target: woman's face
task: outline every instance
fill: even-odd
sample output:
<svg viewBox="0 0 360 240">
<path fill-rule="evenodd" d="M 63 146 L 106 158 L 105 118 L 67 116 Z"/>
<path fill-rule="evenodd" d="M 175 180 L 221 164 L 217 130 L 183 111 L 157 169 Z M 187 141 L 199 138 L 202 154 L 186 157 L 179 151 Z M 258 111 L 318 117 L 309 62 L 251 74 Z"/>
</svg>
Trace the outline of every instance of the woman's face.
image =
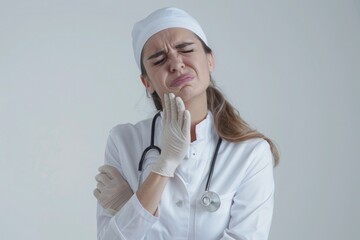
<svg viewBox="0 0 360 240">
<path fill-rule="evenodd" d="M 150 37 L 144 46 L 143 51 L 142 60 L 146 71 L 146 75 L 141 75 L 142 82 L 150 93 L 156 92 L 163 101 L 164 93 L 173 93 L 177 96 L 181 97 L 186 105 L 194 103 L 206 103 L 206 90 L 210 82 L 210 73 L 214 68 L 214 60 L 212 54 L 206 54 L 200 41 L 193 32 L 182 28 L 169 28 L 159 32 Z"/>
</svg>

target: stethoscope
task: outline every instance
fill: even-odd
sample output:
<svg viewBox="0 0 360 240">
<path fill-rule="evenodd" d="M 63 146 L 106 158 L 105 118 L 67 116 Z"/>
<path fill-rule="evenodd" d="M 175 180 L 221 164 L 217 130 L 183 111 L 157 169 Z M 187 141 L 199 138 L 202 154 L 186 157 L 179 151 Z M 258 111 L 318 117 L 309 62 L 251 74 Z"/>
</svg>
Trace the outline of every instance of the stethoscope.
<svg viewBox="0 0 360 240">
<path fill-rule="evenodd" d="M 209 190 L 213 172 L 214 170 L 216 160 L 218 153 L 222 140 L 223 139 L 219 137 L 212 160 L 210 165 L 210 169 L 205 189 L 205 191 L 202 196 L 200 200 L 200 202 L 202 206 L 205 210 L 210 212 L 214 212 L 218 210 L 221 204 L 220 198 L 218 194 Z M 142 169 L 145 158 L 147 154 L 150 150 L 154 150 L 158 151 L 159 154 L 161 154 L 161 149 L 157 146 L 154 144 L 155 126 L 157 118 L 161 115 L 159 111 L 153 118 L 152 122 L 151 135 L 150 144 L 143 152 L 141 158 L 139 162 L 138 170 L 142 173 Z"/>
</svg>

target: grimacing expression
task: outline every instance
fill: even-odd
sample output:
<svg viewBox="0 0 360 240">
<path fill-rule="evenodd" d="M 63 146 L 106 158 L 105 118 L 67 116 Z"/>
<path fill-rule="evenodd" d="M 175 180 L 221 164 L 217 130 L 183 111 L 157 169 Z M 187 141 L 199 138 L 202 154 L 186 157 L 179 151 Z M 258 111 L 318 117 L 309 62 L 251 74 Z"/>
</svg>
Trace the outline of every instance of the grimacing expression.
<svg viewBox="0 0 360 240">
<path fill-rule="evenodd" d="M 171 92 L 181 97 L 186 104 L 197 100 L 206 100 L 206 90 L 210 82 L 210 74 L 214 67 L 214 59 L 212 53 L 205 53 L 202 43 L 194 33 L 186 29 L 180 28 L 170 28 L 158 32 L 148 39 L 144 46 L 143 50 L 142 59 L 143 65 L 147 73 L 140 76 L 144 85 L 150 93 L 156 92 L 162 100 L 165 93 Z"/>
</svg>

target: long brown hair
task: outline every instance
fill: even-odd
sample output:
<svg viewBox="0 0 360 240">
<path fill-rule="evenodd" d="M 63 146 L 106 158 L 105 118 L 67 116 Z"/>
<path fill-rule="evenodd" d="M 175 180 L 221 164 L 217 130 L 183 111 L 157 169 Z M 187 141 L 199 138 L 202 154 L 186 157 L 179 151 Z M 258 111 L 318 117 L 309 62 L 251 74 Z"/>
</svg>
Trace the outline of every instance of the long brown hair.
<svg viewBox="0 0 360 240">
<path fill-rule="evenodd" d="M 279 154 L 276 146 L 271 139 L 268 138 L 261 133 L 251 128 L 241 117 L 239 113 L 225 98 L 218 87 L 216 86 L 214 80 L 210 77 L 210 84 L 206 91 L 207 93 L 207 104 L 208 108 L 212 113 L 214 117 L 214 122 L 215 128 L 219 136 L 224 139 L 230 142 L 240 142 L 255 138 L 261 138 L 267 141 L 270 147 L 272 153 L 275 167 L 279 162 Z M 162 111 L 162 103 L 160 98 L 155 91 L 151 96 L 155 106 L 157 110 Z M 202 44 L 205 53 L 210 54 L 213 52 L 199 37 L 198 38 Z M 146 70 L 143 64 L 142 57 L 141 55 L 141 75 L 147 75 Z"/>
</svg>

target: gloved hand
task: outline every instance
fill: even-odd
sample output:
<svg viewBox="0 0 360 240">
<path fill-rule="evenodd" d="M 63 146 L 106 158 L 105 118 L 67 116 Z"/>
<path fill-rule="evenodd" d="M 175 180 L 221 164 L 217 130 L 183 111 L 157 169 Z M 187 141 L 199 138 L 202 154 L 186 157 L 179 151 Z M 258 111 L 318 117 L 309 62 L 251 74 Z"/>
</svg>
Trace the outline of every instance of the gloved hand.
<svg viewBox="0 0 360 240">
<path fill-rule="evenodd" d="M 164 95 L 164 116 L 162 134 L 162 149 L 161 154 L 158 160 L 154 165 L 152 171 L 157 173 L 163 176 L 173 177 L 175 171 L 177 167 L 184 158 L 188 150 L 190 143 L 190 127 L 191 119 L 189 111 L 185 109 L 184 103 L 180 97 L 177 97 L 172 93 Z"/>
<path fill-rule="evenodd" d="M 113 215 L 122 208 L 123 205 L 130 199 L 133 194 L 133 192 L 129 185 L 116 168 L 112 166 L 108 165 L 104 165 L 99 168 L 100 173 L 96 175 L 97 187 L 93 193 L 102 207 L 107 210 Z"/>
</svg>

